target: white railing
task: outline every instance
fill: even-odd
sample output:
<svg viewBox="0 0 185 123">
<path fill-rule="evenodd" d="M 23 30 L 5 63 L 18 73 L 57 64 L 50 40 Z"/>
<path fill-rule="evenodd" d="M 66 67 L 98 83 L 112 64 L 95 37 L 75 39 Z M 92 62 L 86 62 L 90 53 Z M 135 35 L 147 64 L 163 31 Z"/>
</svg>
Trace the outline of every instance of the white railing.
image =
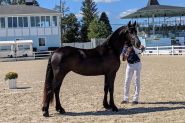
<svg viewBox="0 0 185 123">
<path fill-rule="evenodd" d="M 144 53 L 143 51 L 143 55 L 185 55 L 185 46 L 157 46 L 155 47 L 146 47 Z"/>
<path fill-rule="evenodd" d="M 34 59 L 40 59 L 47 58 L 54 52 L 52 51 L 44 51 L 40 52 L 36 52 L 32 53 L 35 55 L 33 55 Z"/>
</svg>

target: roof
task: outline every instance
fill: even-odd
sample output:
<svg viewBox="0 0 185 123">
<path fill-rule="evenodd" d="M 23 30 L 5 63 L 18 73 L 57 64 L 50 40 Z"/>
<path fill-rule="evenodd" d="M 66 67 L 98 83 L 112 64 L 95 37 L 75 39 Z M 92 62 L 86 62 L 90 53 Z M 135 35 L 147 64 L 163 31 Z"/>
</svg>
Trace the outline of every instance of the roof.
<svg viewBox="0 0 185 123">
<path fill-rule="evenodd" d="M 127 15 L 121 18 L 124 18 L 122 19 L 133 18 L 145 18 L 152 17 L 154 15 L 156 17 L 166 17 L 164 16 L 170 17 L 185 16 L 185 7 L 173 6 L 163 5 L 159 5 L 158 1 L 156 0 L 149 0 L 147 6 L 138 10 L 135 12 L 131 14 Z"/>
<path fill-rule="evenodd" d="M 149 0 L 147 6 L 154 5 L 159 5 L 159 2 L 156 0 Z"/>
<path fill-rule="evenodd" d="M 19 40 L 15 41 L 0 41 L 0 45 L 5 45 L 18 44 L 32 44 L 34 42 L 31 40 Z"/>
<path fill-rule="evenodd" d="M 31 40 L 18 40 L 14 42 L 17 44 L 32 44 L 34 42 Z"/>
<path fill-rule="evenodd" d="M 45 13 L 50 14 L 60 14 L 59 12 L 52 10 L 44 8 L 38 6 L 24 5 L 0 5 L 0 15 L 13 15 L 28 14 L 41 14 Z"/>
<path fill-rule="evenodd" d="M 0 41 L 0 45 L 8 45 L 15 44 L 15 41 Z"/>
</svg>

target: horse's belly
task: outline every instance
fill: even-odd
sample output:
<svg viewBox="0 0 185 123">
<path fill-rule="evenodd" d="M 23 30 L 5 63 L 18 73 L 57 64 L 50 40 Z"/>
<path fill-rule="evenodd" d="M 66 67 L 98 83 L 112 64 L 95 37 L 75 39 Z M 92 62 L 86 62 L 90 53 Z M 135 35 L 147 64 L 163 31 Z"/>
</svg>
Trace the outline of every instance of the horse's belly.
<svg viewBox="0 0 185 123">
<path fill-rule="evenodd" d="M 80 67 L 77 69 L 72 70 L 73 72 L 83 75 L 90 76 L 99 75 L 103 75 L 104 74 L 104 70 L 100 68 L 92 67 Z"/>
<path fill-rule="evenodd" d="M 82 75 L 92 76 L 95 75 L 103 75 L 112 71 L 116 71 L 119 67 L 120 62 L 114 57 L 110 57 L 106 56 L 108 57 L 94 57 L 82 59 L 80 59 L 77 61 L 73 62 L 73 64 L 70 64 L 70 68 L 69 69 L 74 72 Z"/>
<path fill-rule="evenodd" d="M 94 63 L 92 65 L 89 61 L 88 63 L 81 63 L 77 65 L 76 66 L 72 71 L 79 74 L 84 75 L 90 76 L 97 75 L 102 75 L 106 72 L 104 72 L 104 68 L 102 64 L 98 64 Z"/>
</svg>

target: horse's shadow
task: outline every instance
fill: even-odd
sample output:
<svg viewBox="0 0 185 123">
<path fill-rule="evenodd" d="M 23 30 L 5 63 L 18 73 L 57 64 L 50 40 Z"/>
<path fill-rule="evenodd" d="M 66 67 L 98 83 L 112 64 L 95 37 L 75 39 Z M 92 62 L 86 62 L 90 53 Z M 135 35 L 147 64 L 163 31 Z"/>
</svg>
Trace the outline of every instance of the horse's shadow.
<svg viewBox="0 0 185 123">
<path fill-rule="evenodd" d="M 172 104 L 173 106 L 174 107 L 166 107 L 168 106 L 161 107 L 163 106 L 157 107 L 142 107 L 132 108 L 128 109 L 120 108 L 118 112 L 113 112 L 109 110 L 102 111 L 92 112 L 68 112 L 64 114 L 67 116 L 87 116 L 91 115 L 94 116 L 111 115 L 131 115 L 136 114 L 151 113 L 156 112 L 169 111 L 174 110 L 185 109 L 185 106 L 176 106 L 175 108 L 174 105 L 185 105 L 185 102 L 150 102 L 146 103 L 148 102 L 143 103 L 145 102 L 141 103 L 142 104 Z"/>
<path fill-rule="evenodd" d="M 142 102 L 139 104 L 162 104 L 175 105 L 185 105 L 185 102 L 181 102 L 183 101 L 179 102 L 170 101 L 168 102 Z"/>
</svg>

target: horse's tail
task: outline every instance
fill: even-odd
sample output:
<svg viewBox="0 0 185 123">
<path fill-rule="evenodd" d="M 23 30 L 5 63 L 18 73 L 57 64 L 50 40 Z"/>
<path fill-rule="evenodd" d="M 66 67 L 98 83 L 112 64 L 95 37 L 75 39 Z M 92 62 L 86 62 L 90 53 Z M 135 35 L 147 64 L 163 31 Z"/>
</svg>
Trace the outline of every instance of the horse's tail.
<svg viewBox="0 0 185 123">
<path fill-rule="evenodd" d="M 49 99 L 51 101 L 48 103 L 52 103 L 53 101 L 54 96 L 53 85 L 53 76 L 54 76 L 52 67 L 51 62 L 52 54 L 49 58 L 47 67 L 45 81 L 44 88 L 43 101 L 43 105 L 45 103 L 46 99 Z"/>
</svg>

